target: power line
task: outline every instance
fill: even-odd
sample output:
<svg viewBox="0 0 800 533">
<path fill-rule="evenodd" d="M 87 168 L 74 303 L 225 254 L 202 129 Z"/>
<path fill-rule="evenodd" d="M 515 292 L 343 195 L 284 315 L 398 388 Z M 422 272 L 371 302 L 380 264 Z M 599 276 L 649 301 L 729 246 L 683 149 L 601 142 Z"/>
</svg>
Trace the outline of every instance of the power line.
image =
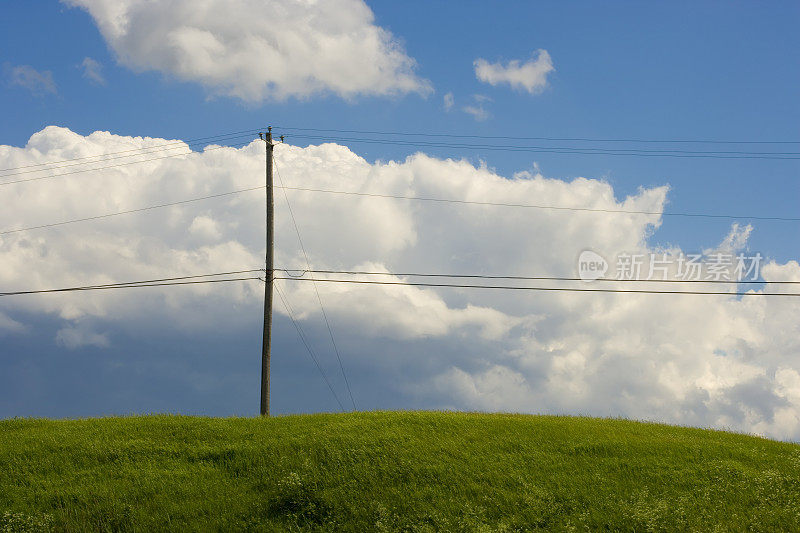
<svg viewBox="0 0 800 533">
<path fill-rule="evenodd" d="M 508 290 L 568 292 L 626 293 L 657 294 L 709 295 L 746 296 L 800 296 L 800 293 L 773 293 L 751 292 L 730 292 L 651 290 L 627 289 L 599 289 L 564 287 L 541 287 L 494 285 L 459 284 L 447 283 L 405 282 L 376 281 L 312 278 L 286 276 L 273 278 L 280 279 L 300 281 L 343 283 L 370 285 L 406 286 L 452 288 L 463 288 L 486 289 Z"/>
<path fill-rule="evenodd" d="M 178 154 L 172 154 L 164 156 L 135 161 L 127 162 L 88 169 L 82 169 L 50 175 L 27 178 L 12 181 L 0 182 L 0 186 L 21 183 L 36 181 L 69 175 L 96 171 L 136 164 L 176 157 L 204 154 L 210 151 L 227 148 L 238 148 L 234 145 L 232 146 L 218 146 L 206 149 L 202 152 L 197 152 L 191 151 Z"/>
<path fill-rule="evenodd" d="M 503 275 L 459 274 L 427 273 L 404 273 L 369 271 L 312 270 L 276 269 L 295 279 L 302 278 L 306 273 L 319 274 L 363 275 L 378 276 L 413 277 L 492 279 L 528 281 L 574 281 L 587 282 L 583 278 L 569 277 L 535 276 Z M 633 279 L 598 278 L 590 281 L 609 282 L 667 283 L 711 283 L 734 284 L 800 284 L 800 280 L 760 281 L 756 280 L 744 280 L 740 281 L 728 280 L 694 280 L 660 279 L 649 280 Z M 294 275 L 293 272 L 301 272 L 301 275 Z"/>
<path fill-rule="evenodd" d="M 690 139 L 654 139 L 632 138 L 600 138 L 566 137 L 500 136 L 454 134 L 446 133 L 393 132 L 379 131 L 338 129 L 306 128 L 275 126 L 276 129 L 291 131 L 304 131 L 327 132 L 384 135 L 433 137 L 491 139 L 524 140 L 564 141 L 577 142 L 619 142 L 642 143 L 682 143 L 705 144 L 800 144 L 800 141 L 758 141 L 750 140 L 742 141 L 726 140 Z"/>
<path fill-rule="evenodd" d="M 540 291 L 743 296 L 800 296 L 800 293 L 752 292 L 732 292 L 680 290 L 611 289 L 578 287 L 499 285 L 474 283 L 395 281 L 349 279 L 320 279 L 305 276 L 306 272 L 348 275 L 393 275 L 385 272 L 311 270 L 311 265 L 286 190 L 295 190 L 437 202 L 595 212 L 658 215 L 695 216 L 711 218 L 749 218 L 763 220 L 800 220 L 787 217 L 740 217 L 695 213 L 668 213 L 502 203 L 337 191 L 284 186 L 282 176 L 278 175 L 306 264 L 307 269 L 300 277 L 291 275 L 289 270 L 273 269 L 272 256 L 272 136 L 268 134 L 268 239 L 266 268 L 108 284 L 0 293 L 0 296 L 8 296 L 80 291 L 169 286 L 261 280 L 267 284 L 271 311 L 271 292 L 274 279 L 312 282 L 347 389 L 355 410 L 356 404 L 318 287 L 317 282 L 396 286 Z M 546 153 L 651 157 L 696 157 L 722 159 L 800 159 L 800 152 L 751 152 L 747 151 L 655 150 L 648 149 L 548 146 L 525 146 L 502 144 L 478 144 L 422 141 L 412 142 L 394 139 L 350 138 L 333 137 L 336 141 L 406 146 L 539 152 Z M 168 143 L 162 147 L 151 147 L 114 153 L 8 169 L 0 172 L 16 171 L 0 178 L 43 172 L 51 172 L 69 167 L 105 164 L 94 168 L 82 169 L 0 183 L 6 185 L 119 167 L 138 163 L 197 154 L 188 143 Z M 260 186 L 235 191 L 84 218 L 1 232 L 0 235 L 116 216 L 225 196 L 265 188 Z M 342 411 L 344 407 L 321 365 L 283 292 L 274 285 L 301 340 Z M 584 281 L 577 278 L 441 274 L 417 274 L 394 274 L 409 277 L 559 281 Z M 600 279 L 613 282 L 626 281 L 654 282 L 659 281 L 685 282 L 690 281 L 735 283 L 727 280 L 622 280 Z M 135 161 L 128 159 L 177 149 L 190 151 Z M 268 324 L 265 317 L 265 345 L 269 347 Z M 314 135 L 295 135 L 300 138 L 328 138 Z M 241 275 L 264 272 L 265 278 Z M 109 160 L 126 159 L 123 163 L 108 165 Z M 286 272 L 287 276 L 275 277 L 275 270 Z M 227 141 L 236 138 L 236 134 L 228 134 Z M 226 147 L 206 148 L 206 152 Z M 747 280 L 741 283 L 761 283 Z M 795 280 L 780 283 L 800 283 Z"/>
<path fill-rule="evenodd" d="M 587 152 L 597 152 L 601 153 L 610 152 L 650 154 L 693 154 L 716 155 L 754 155 L 777 156 L 787 155 L 800 156 L 800 152 L 751 152 L 739 150 L 730 151 L 712 150 L 693 150 L 671 149 L 667 150 L 653 149 L 612 148 L 547 146 L 527 146 L 474 144 L 456 143 L 432 143 L 425 141 L 405 141 L 398 139 L 347 138 L 333 137 L 335 139 L 357 142 L 377 141 L 381 143 L 394 144 L 421 145 L 465 147 L 516 149 L 537 151 L 538 150 L 557 150 Z M 297 138 L 324 139 L 330 138 L 324 136 L 299 134 L 290 136 Z"/>
<path fill-rule="evenodd" d="M 137 157 L 141 155 L 146 155 L 157 152 L 163 152 L 171 150 L 184 150 L 188 147 L 182 143 L 175 143 L 175 146 L 160 148 L 149 150 L 136 150 L 136 153 L 105 158 L 89 161 L 76 162 L 60 165 L 47 166 L 44 168 L 30 169 L 29 166 L 40 166 L 38 165 L 32 165 L 25 167 L 18 167 L 28 170 L 21 170 L 6 174 L 0 174 L 0 178 L 12 177 L 14 176 L 40 172 L 45 172 L 74 166 L 87 165 L 99 163 L 103 163 L 107 161 L 116 159 Z"/>
<path fill-rule="evenodd" d="M 223 276 L 247 273 L 264 272 L 264 268 L 241 270 L 215 273 L 143 280 L 95 285 L 89 285 L 52 289 L 27 290 L 23 291 L 5 292 L 0 293 L 0 297 L 26 295 L 69 292 L 133 288 L 174 286 L 183 285 L 219 283 L 254 280 L 265 281 L 257 276 L 217 279 L 196 279 L 201 278 Z M 345 410 L 336 393 L 314 354 L 302 329 L 296 320 L 291 307 L 277 285 L 275 287 L 286 308 L 288 314 L 319 371 L 335 398 L 341 410 Z"/>
<path fill-rule="evenodd" d="M 346 138 L 339 137 L 295 134 L 290 137 L 323 140 L 328 141 L 418 147 L 518 152 L 589 155 L 629 156 L 642 157 L 700 158 L 711 159 L 759 159 L 782 160 L 800 160 L 800 152 L 710 152 L 670 151 L 619 149 L 558 147 L 530 146 L 499 145 L 413 141 L 388 139 Z"/>
<path fill-rule="evenodd" d="M 399 132 L 360 130 L 310 128 L 280 127 L 280 129 L 288 131 L 300 131 L 363 134 L 389 136 L 409 136 L 416 137 L 482 139 L 505 140 L 529 140 L 579 142 L 613 142 L 646 143 L 656 144 L 661 143 L 718 144 L 734 145 L 739 144 L 800 144 L 800 141 L 751 141 L 668 139 L 659 140 L 653 139 L 629 138 L 593 138 L 571 137 L 513 136 L 470 135 L 441 133 Z M 153 151 L 171 149 L 170 147 L 181 148 L 187 145 L 193 145 L 239 137 L 252 137 L 260 128 L 255 128 L 248 130 L 244 130 L 159 144 L 147 147 L 130 149 L 89 156 L 50 161 L 46 162 L 0 169 L 0 172 L 6 172 L 39 167 L 55 167 L 67 163 L 82 161 L 88 164 L 116 158 L 112 157 L 121 154 L 139 155 Z M 8 177 L 16 174 L 5 174 L 0 177 Z M 784 154 L 799 154 L 796 152 L 784 152 Z M 781 153 L 769 152 L 759 152 L 764 154 Z M 90 159 L 99 159 L 96 161 L 86 161 Z M 313 136 L 318 139 L 323 136 Z M 594 150 L 589 148 L 582 148 L 586 150 Z M 47 169 L 35 170 L 42 171 Z M 303 137 L 312 137 L 307 135 Z"/>
<path fill-rule="evenodd" d="M 689 144 L 725 144 L 729 145 L 746 144 L 764 145 L 775 144 L 789 145 L 794 144 L 800 144 L 800 141 L 776 141 L 689 139 L 654 139 L 632 138 L 601 138 L 567 137 L 525 136 L 491 135 L 471 135 L 444 133 L 398 132 L 364 130 L 320 128 L 302 128 L 285 126 L 277 128 L 288 131 L 304 131 L 313 132 L 359 134 L 390 136 L 467 139 L 514 140 L 524 141 L 531 140 L 545 141 L 584 142 L 616 142 L 662 144 L 678 143 Z M 215 141 L 238 136 L 247 136 L 251 137 L 262 128 L 251 129 L 181 140 L 159 144 L 147 147 L 123 150 L 94 155 L 45 162 L 0 169 L 0 172 L 4 172 L 45 166 L 49 166 L 78 161 L 85 161 L 89 159 L 106 158 L 114 155 L 152 150 L 174 146 L 181 146 Z"/>
<path fill-rule="evenodd" d="M 293 312 L 287 300 L 280 289 L 277 284 L 274 287 L 284 305 L 288 315 L 295 327 L 301 340 L 317 368 L 343 413 L 345 410 L 329 380 L 312 349 L 302 329 L 296 320 Z"/>
<path fill-rule="evenodd" d="M 800 221 L 800 217 L 760 216 L 744 215 L 739 216 L 734 215 L 699 213 L 663 212 L 569 207 L 528 204 L 493 202 L 485 202 L 412 196 L 382 194 L 295 187 L 285 187 L 285 190 L 293 190 L 326 193 L 401 199 L 421 201 L 514 207 L 576 211 L 651 215 L 735 219 L 742 219 L 782 221 Z M 245 189 L 239 191 L 169 203 L 95 216 L 54 223 L 3 231 L 0 235 L 18 232 L 57 226 L 78 222 L 93 220 L 165 207 L 244 192 L 252 189 Z M 185 155 L 193 155 L 202 152 L 191 152 L 182 154 L 174 154 L 166 156 L 108 166 L 62 173 L 54 175 L 7 182 L 0 182 L 1 185 L 44 179 L 83 172 L 95 171 L 127 165 Z M 206 149 L 208 151 L 226 147 L 222 146 Z"/>
<path fill-rule="evenodd" d="M 122 288 L 180 285 L 185 283 L 176 283 L 187 280 L 252 273 L 264 273 L 264 268 L 259 269 L 246 269 L 222 272 L 190 275 L 103 284 L 85 285 L 62 288 L 28 290 L 0 293 L 0 296 L 9 296 Z M 525 276 L 502 276 L 467 274 L 433 274 L 327 270 L 308 270 L 302 272 L 309 273 L 340 274 L 345 275 L 382 275 L 402 277 L 435 277 L 520 280 L 537 281 L 585 281 L 578 278 L 552 277 L 539 276 L 535 277 Z M 735 283 L 722 280 L 684 280 L 616 280 L 601 278 L 597 281 L 652 283 L 657 282 Z M 287 273 L 287 277 L 275 277 L 274 279 L 310 280 L 312 279 L 290 274 L 295 269 L 275 268 L 274 270 Z M 782 281 L 743 281 L 737 283 L 798 284 L 800 281 L 780 280 Z M 237 281 L 262 279 L 258 277 L 249 277 L 218 280 L 202 280 L 191 283 Z M 435 284 L 425 284 L 421 286 L 467 287 L 485 288 L 475 285 Z M 316 279 L 312 281 L 337 282 L 345 283 L 353 281 L 347 280 Z M 486 288 L 498 288 L 525 289 L 525 287 L 502 286 L 502 287 L 487 286 Z M 393 284 L 413 284 L 415 283 L 373 282 L 364 283 Z M 694 292 L 677 291 L 668 293 L 680 293 L 695 294 Z M 703 293 L 696 294 L 736 294 L 734 293 Z M 600 292 L 625 292 L 627 291 L 610 290 Z M 534 288 L 530 290 L 550 290 Z"/>
<path fill-rule="evenodd" d="M 259 186 L 211 195 L 178 201 L 148 206 L 134 209 L 75 219 L 29 227 L 0 231 L 0 235 L 3 235 L 39 229 L 49 228 L 81 222 L 95 220 L 156 209 L 180 205 L 211 199 L 257 190 L 264 189 L 266 186 Z"/>
<path fill-rule="evenodd" d="M 734 219 L 745 219 L 769 221 L 784 221 L 795 222 L 800 221 L 800 217 L 775 217 L 744 215 L 739 216 L 718 214 L 670 212 L 657 212 L 626 210 L 618 210 L 527 204 L 473 201 L 464 200 L 384 194 L 297 187 L 289 187 L 281 185 L 274 187 L 288 190 L 334 194 L 434 202 L 509 207 L 605 213 L 631 214 Z M 3 235 L 49 228 L 129 214 L 185 204 L 263 189 L 265 185 L 210 195 L 127 210 L 39 225 L 0 231 L 0 235 Z"/>
<path fill-rule="evenodd" d="M 355 191 L 344 191 L 314 188 L 294 187 L 286 186 L 285 190 L 290 190 L 321 193 L 397 199 L 432 202 L 508 207 L 571 211 L 595 212 L 602 213 L 637 214 L 648 215 L 694 217 L 709 218 L 742 219 L 784 221 L 800 221 L 800 217 L 756 216 L 742 216 L 719 214 L 679 212 L 665 212 L 630 210 L 624 210 L 555 206 L 532 204 L 476 201 L 428 197 L 359 192 Z"/>
<path fill-rule="evenodd" d="M 352 392 L 342 361 L 340 353 L 333 334 L 327 314 L 316 284 L 313 285 L 329 335 L 332 344 L 352 403 L 354 411 L 357 409 Z M 310 262 L 304 245 L 302 239 L 296 219 L 293 211 L 285 188 L 282 188 L 284 196 L 298 239 L 306 264 L 307 268 L 311 268 Z M 277 176 L 282 187 L 284 184 L 280 173 L 276 163 L 275 167 Z"/>
<path fill-rule="evenodd" d="M 118 282 L 102 285 L 94 285 L 91 287 L 101 287 L 127 285 L 137 285 L 143 283 L 162 282 L 183 280 L 230 275 L 253 273 L 263 273 L 265 269 L 246 269 L 240 270 L 205 274 L 199 274 L 157 279 L 153 279 L 141 281 L 123 282 Z"/>
<path fill-rule="evenodd" d="M 47 162 L 0 169 L 0 172 L 4 172 L 43 166 L 48 166 L 59 165 L 76 161 L 84 161 L 88 159 L 102 158 L 106 158 L 113 155 L 154 150 L 159 149 L 169 149 L 170 146 L 182 147 L 186 145 L 193 145 L 222 140 L 247 136 L 252 137 L 254 130 L 244 131 L 199 138 L 176 141 L 146 147 L 110 152 L 103 154 L 51 161 Z M 82 163 L 86 164 L 102 162 L 103 159 L 99 161 L 93 161 Z M 132 156 L 141 155 L 138 153 L 133 153 Z"/>
<path fill-rule="evenodd" d="M 183 146 L 176 146 L 160 148 L 144 148 L 136 153 L 111 157 L 104 157 L 95 161 L 77 162 L 69 163 L 61 165 L 54 165 L 39 169 L 31 169 L 0 175 L 2 178 L 20 175 L 40 172 L 44 172 L 77 166 L 99 163 L 104 163 L 112 160 L 129 158 L 172 150 L 189 148 L 193 146 L 205 145 L 205 143 L 181 143 Z M 238 135 L 224 139 L 229 141 L 249 136 Z M 190 152 L 195 152 L 190 149 Z"/>
<path fill-rule="evenodd" d="M 132 282 L 116 283 L 97 285 L 91 285 L 61 288 L 17 291 L 0 293 L 0 297 L 5 296 L 13 296 L 39 294 L 113 289 L 168 286 L 230 282 L 252 280 L 259 280 L 262 278 L 256 277 L 246 277 L 219 279 L 184 281 L 176 281 L 179 280 L 191 280 L 195 278 L 229 275 L 225 273 L 217 273 L 215 274 L 210 274 L 157 279 L 153 280 L 143 280 Z M 247 270 L 229 273 L 259 272 L 264 270 Z"/>
</svg>

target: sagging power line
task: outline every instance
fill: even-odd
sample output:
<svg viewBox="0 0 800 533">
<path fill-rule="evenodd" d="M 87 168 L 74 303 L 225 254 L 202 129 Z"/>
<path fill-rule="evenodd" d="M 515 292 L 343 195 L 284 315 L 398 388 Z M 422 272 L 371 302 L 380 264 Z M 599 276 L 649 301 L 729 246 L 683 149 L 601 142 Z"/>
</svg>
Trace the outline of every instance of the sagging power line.
<svg viewBox="0 0 800 533">
<path fill-rule="evenodd" d="M 134 161 L 128 161 L 121 163 L 86 169 L 81 169 L 49 175 L 39 176 L 9 181 L 4 181 L 0 182 L 0 186 L 32 182 L 55 178 L 70 175 L 92 172 L 149 162 L 180 157 L 185 157 L 207 153 L 211 151 L 227 148 L 238 148 L 237 144 L 228 146 L 216 146 L 207 148 L 202 152 L 191 151 L 140 160 Z"/>
<path fill-rule="evenodd" d="M 275 289 L 285 308 L 287 313 L 308 353 L 336 401 L 343 413 L 345 409 L 320 363 L 313 350 L 302 328 L 294 316 L 294 312 L 287 299 L 276 284 Z"/>
<path fill-rule="evenodd" d="M 531 287 L 527 286 L 395 281 L 382 280 L 378 281 L 328 278 L 309 278 L 295 274 L 299 270 L 287 268 L 273 268 L 273 272 L 284 272 L 286 276 L 273 276 L 273 280 L 290 280 L 337 283 L 355 283 L 371 285 L 385 285 L 490 289 L 563 291 L 624 293 L 667 294 L 749 296 L 800 296 L 800 293 L 726 292 L 691 291 L 669 290 L 585 289 L 566 287 Z M 223 279 L 200 279 L 251 273 L 265 274 L 265 269 L 261 268 L 153 279 L 44 289 L 35 289 L 1 292 L 0 296 L 14 296 L 123 288 L 151 287 L 254 280 L 265 281 L 261 276 Z M 434 277 L 438 278 L 525 281 L 587 282 L 579 278 L 547 276 L 507 276 L 472 274 L 416 273 L 403 273 L 368 271 L 325 270 L 303 270 L 298 272 L 323 274 L 354 275 L 367 275 L 401 277 Z M 626 284 L 635 283 L 656 284 L 660 283 L 737 284 L 791 285 L 800 284 L 800 280 L 753 281 L 713 280 L 678 280 L 664 279 L 660 280 L 620 279 L 601 278 L 593 281 L 603 281 Z"/>
<path fill-rule="evenodd" d="M 657 216 L 668 216 L 744 220 L 799 222 L 800 217 L 719 214 L 709 213 L 673 212 L 596 208 L 501 202 L 477 201 L 449 198 L 442 198 L 348 191 L 279 185 L 275 187 L 283 190 L 329 194 L 393 199 L 426 202 L 533 209 L 595 213 L 626 214 Z M 264 189 L 266 185 L 248 188 L 181 200 L 91 216 L 18 228 L 13 228 L 0 231 L 0 235 L 10 234 L 54 227 L 130 214 L 229 196 Z"/>
<path fill-rule="evenodd" d="M 34 289 L 0 292 L 0 297 L 55 293 L 132 288 L 154 287 L 231 282 L 237 281 L 260 280 L 260 276 L 217 279 L 197 279 L 201 278 L 212 278 L 229 275 L 263 272 L 262 268 L 245 270 L 164 278 L 102 284 L 86 285 L 59 288 L 43 289 Z"/>
<path fill-rule="evenodd" d="M 316 284 L 313 284 L 314 289 L 329 335 L 330 340 L 335 352 L 344 381 L 354 410 L 358 409 L 357 408 L 349 381 L 346 374 L 339 349 L 337 344 L 320 294 Z M 307 268 L 310 269 L 311 265 L 301 235 L 298 224 L 293 211 L 279 170 L 275 161 L 273 159 L 273 164 L 281 186 L 289 213 L 294 227 Z"/>
<path fill-rule="evenodd" d="M 171 142 L 159 144 L 151 146 L 117 151 L 94 155 L 46 162 L 19 166 L 0 169 L 0 172 L 5 172 L 38 167 L 53 167 L 36 170 L 41 171 L 49 170 L 60 167 L 64 164 L 73 162 L 82 161 L 80 164 L 88 164 L 99 163 L 109 159 L 117 159 L 117 157 L 110 157 L 122 154 L 130 154 L 122 157 L 132 157 L 145 154 L 152 151 L 161 151 L 171 149 L 170 147 L 180 148 L 210 143 L 244 137 L 251 139 L 257 130 L 248 130 L 243 131 Z M 15 174 L 5 174 L 0 177 L 4 177 Z M 90 159 L 100 159 L 96 161 L 86 161 Z"/>
<path fill-rule="evenodd" d="M 345 191 L 303 187 L 285 187 L 286 190 L 345 195 L 431 202 L 474 205 L 552 210 L 601 213 L 632 214 L 689 217 L 736 219 L 742 219 L 784 221 L 800 222 L 800 217 L 762 216 L 754 215 L 755 216 L 742 216 L 723 214 L 678 212 L 663 212 L 636 210 L 621 210 L 598 208 L 590 208 L 567 206 L 558 206 L 504 202 L 474 201 L 458 199 L 374 193 L 355 191 Z"/>
<path fill-rule="evenodd" d="M 759 140 L 679 139 L 608 138 L 566 137 L 459 134 L 428 132 L 405 132 L 320 128 L 305 128 L 282 126 L 281 130 L 289 132 L 314 132 L 326 134 L 313 136 L 322 140 L 333 134 L 341 133 L 378 136 L 374 141 L 395 141 L 391 137 L 410 137 L 456 139 L 527 141 L 531 140 L 552 142 L 597 143 L 674 144 L 773 145 L 800 145 L 800 141 L 784 140 L 765 141 Z M 130 154 L 121 157 L 133 157 L 155 151 L 212 143 L 240 138 L 250 138 L 262 128 L 254 128 L 247 130 L 243 130 L 158 144 L 146 147 L 115 151 L 102 154 L 57 160 L 0 169 L 0 178 L 16 175 L 3 173 L 40 167 L 53 167 L 34 170 L 34 172 L 56 169 L 68 163 L 81 161 L 85 164 L 98 163 L 116 158 L 121 154 Z M 800 155 L 800 152 L 747 152 L 754 155 Z M 727 153 L 718 151 L 687 151 L 701 153 Z M 595 148 L 576 148 L 593 152 Z M 732 154 L 745 153 L 740 151 L 727 151 Z M 569 151 L 577 147 L 563 147 Z M 300 134 L 292 134 L 293 137 L 301 138 Z M 597 150 L 609 150 L 606 148 L 597 148 Z M 416 143 L 404 141 L 411 145 Z M 311 138 L 307 134 L 304 138 Z"/>
<path fill-rule="evenodd" d="M 277 129 L 288 131 L 311 131 L 315 132 L 369 134 L 385 136 L 435 137 L 456 138 L 517 140 L 536 140 L 574 142 L 617 142 L 665 144 L 672 143 L 715 144 L 800 144 L 800 141 L 784 140 L 769 141 L 761 140 L 725 140 L 703 139 L 677 139 L 611 138 L 564 137 L 528 136 L 496 136 L 488 135 L 418 132 L 408 132 L 342 129 L 308 128 L 285 126 L 273 126 Z"/>
<path fill-rule="evenodd" d="M 129 214 L 137 213 L 174 206 L 183 205 L 200 201 L 219 198 L 233 195 L 248 192 L 264 189 L 267 186 L 259 186 L 210 195 L 177 201 L 153 205 L 127 210 L 120 211 L 76 219 L 38 225 L 15 229 L 0 231 L 0 235 L 10 234 L 41 229 L 50 228 L 77 223 L 102 219 Z"/>
<path fill-rule="evenodd" d="M 526 281 L 563 281 L 584 282 L 588 281 L 578 277 L 503 275 L 428 273 L 419 273 L 368 271 L 322 270 L 312 270 L 282 269 L 276 268 L 275 271 L 281 271 L 296 279 L 304 277 L 306 273 L 317 274 L 363 275 L 372 276 L 417 277 L 480 279 Z M 605 278 L 600 277 L 591 281 L 622 283 L 701 283 L 738 284 L 800 284 L 800 280 L 779 280 L 775 281 L 753 280 L 719 280 L 713 279 L 709 280 L 689 279 L 685 280 L 677 279 L 625 279 Z"/>
<path fill-rule="evenodd" d="M 708 213 L 665 212 L 630 210 L 623 210 L 528 204 L 462 200 L 461 199 L 425 197 L 322 189 L 303 187 L 291 187 L 280 185 L 274 187 L 287 191 L 297 191 L 341 195 L 382 198 L 440 203 L 518 208 L 595 213 L 604 213 L 625 215 L 630 214 L 638 215 L 692 217 L 719 219 L 800 222 L 800 217 L 714 214 Z M 11 234 L 55 227 L 159 209 L 260 190 L 267 186 L 258 186 L 215 194 L 118 211 L 91 216 L 18 228 L 7 229 L 0 231 L 0 235 Z"/>
<path fill-rule="evenodd" d="M 276 279 L 351 284 L 422 287 L 478 289 L 508 290 L 517 291 L 573 292 L 600 293 L 655 294 L 708 295 L 733 296 L 800 296 L 800 293 L 779 293 L 730 291 L 726 292 L 716 291 L 689 291 L 667 290 L 621 289 L 562 287 L 545 287 L 494 285 L 419 282 L 397 281 L 386 281 L 316 278 L 310 278 L 287 276 L 273 278 Z"/>
<path fill-rule="evenodd" d="M 291 138 L 309 139 L 333 142 L 358 143 L 415 147 L 430 148 L 444 148 L 453 149 L 540 153 L 579 155 L 594 155 L 617 156 L 685 158 L 718 159 L 758 159 L 781 160 L 800 160 L 800 152 L 779 152 L 709 151 L 665 150 L 610 149 L 602 148 L 501 145 L 415 141 L 406 141 L 398 139 L 378 139 L 296 134 L 292 134 Z"/>
</svg>

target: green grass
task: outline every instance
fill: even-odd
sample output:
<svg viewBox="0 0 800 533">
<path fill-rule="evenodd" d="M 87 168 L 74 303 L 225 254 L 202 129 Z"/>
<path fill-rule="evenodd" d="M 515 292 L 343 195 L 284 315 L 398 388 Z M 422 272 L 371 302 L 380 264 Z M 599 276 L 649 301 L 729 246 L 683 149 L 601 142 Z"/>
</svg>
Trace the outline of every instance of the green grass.
<svg viewBox="0 0 800 533">
<path fill-rule="evenodd" d="M 52 530 L 69 531 L 255 530 L 436 531 L 619 530 L 644 531 L 711 530 L 800 530 L 800 446 L 742 435 L 620 420 L 562 417 L 416 412 L 379 412 L 373 413 L 276 417 L 269 419 L 227 419 L 161 416 L 60 421 L 33 419 L 0 421 L 0 531 Z"/>
</svg>

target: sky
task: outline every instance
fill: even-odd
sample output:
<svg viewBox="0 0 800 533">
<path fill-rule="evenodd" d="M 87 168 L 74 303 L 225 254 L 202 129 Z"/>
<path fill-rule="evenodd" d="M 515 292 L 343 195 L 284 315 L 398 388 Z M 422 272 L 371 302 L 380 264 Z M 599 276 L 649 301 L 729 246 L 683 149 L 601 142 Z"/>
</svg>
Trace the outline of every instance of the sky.
<svg viewBox="0 0 800 533">
<path fill-rule="evenodd" d="M 576 276 L 578 254 L 589 249 L 612 262 L 617 254 L 738 253 L 765 257 L 760 281 L 800 280 L 798 225 L 798 213 L 800 124 L 800 7 L 797 3 L 691 2 L 676 3 L 597 2 L 295 2 L 198 0 L 155 4 L 133 0 L 34 1 L 5 4 L 0 36 L 0 169 L 0 195 L 0 286 L 4 292 L 258 268 L 264 257 L 263 191 L 55 227 L 11 233 L 5 231 L 255 187 L 263 184 L 264 147 L 253 134 L 271 124 L 287 141 L 274 150 L 280 181 L 295 187 L 652 213 L 641 215 L 446 204 L 294 191 L 276 192 L 276 265 L 304 269 L 305 261 L 286 202 L 290 203 L 310 263 L 317 269 Z M 312 283 L 278 281 L 337 398 L 329 390 L 276 296 L 271 403 L 276 414 L 357 409 L 452 409 L 619 416 L 800 439 L 800 307 L 793 297 L 495 292 L 438 288 L 317 284 L 353 395 L 351 401 Z M 257 412 L 263 285 L 250 281 L 228 284 L 0 298 L 0 416 L 76 417 L 155 412 L 249 416 Z M 195 154 L 84 172 L 86 165 L 72 164 L 63 178 L 30 166 L 234 133 L 230 148 L 190 144 Z M 693 158 L 491 150 L 497 144 L 568 149 L 687 150 Z M 787 159 L 694 157 L 708 151 L 785 152 Z M 587 142 L 568 139 L 709 140 L 746 143 Z M 396 132 L 391 144 L 357 141 L 376 135 L 333 131 Z M 788 292 L 791 286 L 771 283 L 739 287 L 739 291 Z M 732 215 L 728 218 L 674 216 L 669 213 Z M 115 155 L 104 166 L 131 161 Z"/>
</svg>

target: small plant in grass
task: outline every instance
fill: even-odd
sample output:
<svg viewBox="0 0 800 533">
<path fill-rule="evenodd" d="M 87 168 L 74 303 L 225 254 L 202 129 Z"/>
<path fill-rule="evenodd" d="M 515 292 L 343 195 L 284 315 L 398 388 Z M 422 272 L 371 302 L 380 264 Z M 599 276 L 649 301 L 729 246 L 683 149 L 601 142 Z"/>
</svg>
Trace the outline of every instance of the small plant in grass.
<svg viewBox="0 0 800 533">
<path fill-rule="evenodd" d="M 271 513 L 284 517 L 300 526 L 311 525 L 319 525 L 327 522 L 331 515 L 330 506 L 318 496 L 316 488 L 296 472 L 292 472 L 277 483 L 278 494 L 271 503 L 270 508 Z"/>
<path fill-rule="evenodd" d="M 32 533 L 49 532 L 53 531 L 53 517 L 48 514 L 37 514 L 31 515 L 19 512 L 11 512 L 5 511 L 0 516 L 0 533 Z"/>
</svg>

